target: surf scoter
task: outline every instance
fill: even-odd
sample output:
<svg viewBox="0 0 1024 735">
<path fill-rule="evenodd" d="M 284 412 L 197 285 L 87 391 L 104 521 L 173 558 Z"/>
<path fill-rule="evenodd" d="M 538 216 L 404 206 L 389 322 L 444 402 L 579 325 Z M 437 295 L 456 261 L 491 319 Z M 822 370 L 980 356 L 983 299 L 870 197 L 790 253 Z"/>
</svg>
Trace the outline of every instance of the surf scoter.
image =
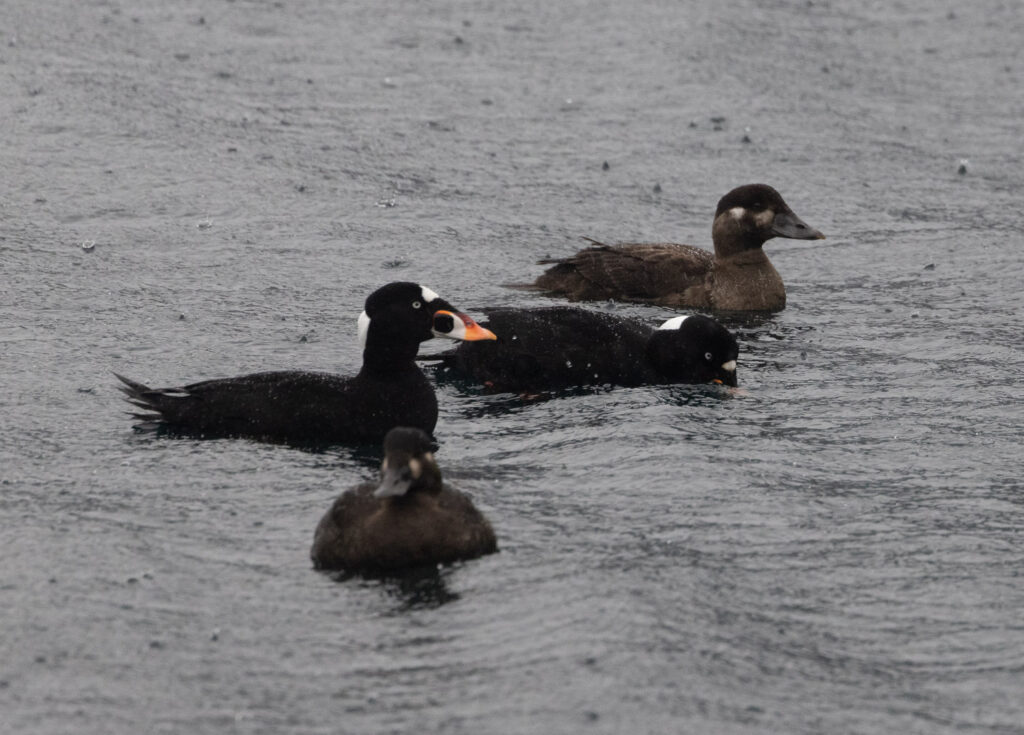
<svg viewBox="0 0 1024 735">
<path fill-rule="evenodd" d="M 785 307 L 786 295 L 782 279 L 761 248 L 764 243 L 774 237 L 809 240 L 825 238 L 822 233 L 803 222 L 789 207 L 775 189 L 763 184 L 750 184 L 733 189 L 718 202 L 712 229 L 714 253 L 688 245 L 668 244 L 630 244 L 608 245 L 587 238 L 593 245 L 568 258 L 543 260 L 540 264 L 554 264 L 534 282 L 532 288 L 564 295 L 573 300 L 614 300 L 647 302 L 666 306 L 731 311 L 779 311 Z"/>
<path fill-rule="evenodd" d="M 736 387 L 737 340 L 729 331 L 711 318 L 700 315 L 674 317 L 655 329 L 636 320 L 575 307 L 558 306 L 530 309 L 486 309 L 488 327 L 499 335 L 496 341 L 463 345 L 435 357 L 457 376 L 467 377 L 499 392 L 515 392 L 610 384 L 628 386 L 651 384 L 714 382 Z"/>
<path fill-rule="evenodd" d="M 310 554 L 315 568 L 383 573 L 474 558 L 498 551 L 493 528 L 467 496 L 442 481 L 441 472 L 432 455 L 430 438 L 417 428 L 398 427 L 390 430 L 384 441 L 384 455 L 380 482 L 366 482 L 348 490 L 339 497 L 317 525 Z"/>
<path fill-rule="evenodd" d="M 211 437 L 239 436 L 275 441 L 319 444 L 380 442 L 393 426 L 412 426 L 432 434 L 439 412 L 434 389 L 414 360 L 420 343 L 436 335 L 457 340 L 492 340 L 496 337 L 429 289 L 412 282 L 393 282 L 371 293 L 359 318 L 360 339 L 364 348 L 362 370 L 352 378 L 322 372 L 290 371 L 263 372 L 229 378 L 209 380 L 175 388 L 153 389 L 118 375 L 128 402 L 149 412 L 132 414 L 138 419 L 183 433 Z"/>
</svg>

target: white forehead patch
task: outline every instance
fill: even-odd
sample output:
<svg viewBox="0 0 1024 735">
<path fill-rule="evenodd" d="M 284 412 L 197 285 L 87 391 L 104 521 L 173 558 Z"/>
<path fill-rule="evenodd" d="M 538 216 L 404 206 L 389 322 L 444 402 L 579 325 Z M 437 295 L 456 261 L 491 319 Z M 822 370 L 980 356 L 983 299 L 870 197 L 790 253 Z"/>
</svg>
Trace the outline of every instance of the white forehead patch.
<svg viewBox="0 0 1024 735">
<path fill-rule="evenodd" d="M 722 369 L 728 372 L 732 372 L 736 370 L 736 360 L 731 360 L 726 362 L 721 365 Z"/>
<path fill-rule="evenodd" d="M 439 298 L 438 294 L 433 291 L 425 286 L 421 286 L 421 293 L 424 300 L 429 303 Z"/>
<path fill-rule="evenodd" d="M 685 320 L 690 317 L 688 314 L 671 318 L 658 327 L 659 330 L 676 330 L 680 328 Z"/>
<path fill-rule="evenodd" d="M 729 213 L 734 219 L 738 220 L 742 219 L 745 214 L 747 210 L 744 207 L 738 206 L 730 209 Z"/>
<path fill-rule="evenodd" d="M 365 349 L 368 330 L 370 323 L 370 318 L 364 310 L 358 317 L 358 337 L 361 349 Z"/>
</svg>

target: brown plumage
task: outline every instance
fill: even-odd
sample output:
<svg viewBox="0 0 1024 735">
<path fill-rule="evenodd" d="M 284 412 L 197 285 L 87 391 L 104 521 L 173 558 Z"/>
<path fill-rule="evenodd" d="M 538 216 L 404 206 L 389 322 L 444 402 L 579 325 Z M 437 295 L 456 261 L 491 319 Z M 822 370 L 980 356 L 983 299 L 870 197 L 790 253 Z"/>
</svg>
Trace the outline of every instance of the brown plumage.
<svg viewBox="0 0 1024 735">
<path fill-rule="evenodd" d="M 773 237 L 800 239 L 823 239 L 824 235 L 804 223 L 788 206 L 776 190 L 764 184 L 750 184 L 733 189 L 718 202 L 712 231 L 715 253 L 688 245 L 668 244 L 631 244 L 609 245 L 587 238 L 594 245 L 566 258 L 539 261 L 552 266 L 535 281 L 534 288 L 564 295 L 573 300 L 616 300 L 646 302 L 672 307 L 686 307 L 710 310 L 777 311 L 785 307 L 786 295 L 782 279 L 763 251 L 762 244 Z"/>
<path fill-rule="evenodd" d="M 474 558 L 498 551 L 492 526 L 464 494 L 442 481 L 441 471 L 433 458 L 429 436 L 419 429 L 399 427 L 389 431 L 384 443 L 384 457 L 380 482 L 367 482 L 350 489 L 337 498 L 317 526 L 310 556 L 317 569 L 337 569 L 359 573 L 386 573 Z"/>
</svg>

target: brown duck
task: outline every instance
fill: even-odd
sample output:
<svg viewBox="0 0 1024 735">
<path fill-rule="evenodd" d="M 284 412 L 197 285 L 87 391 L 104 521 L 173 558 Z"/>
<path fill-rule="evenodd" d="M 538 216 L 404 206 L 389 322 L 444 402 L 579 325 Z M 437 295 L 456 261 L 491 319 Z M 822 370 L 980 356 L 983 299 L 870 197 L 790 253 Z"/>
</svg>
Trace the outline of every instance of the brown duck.
<svg viewBox="0 0 1024 735">
<path fill-rule="evenodd" d="M 532 288 L 564 295 L 572 300 L 615 300 L 651 303 L 667 306 L 730 311 L 779 311 L 785 307 L 786 295 L 782 279 L 762 249 L 763 243 L 774 237 L 812 240 L 825 238 L 821 232 L 809 226 L 794 213 L 774 188 L 763 184 L 750 184 L 733 189 L 718 202 L 712 229 L 714 253 L 692 246 L 676 244 L 630 244 L 608 245 L 587 238 L 594 245 L 566 258 L 539 261 L 553 266 L 537 279 Z"/>
<path fill-rule="evenodd" d="M 363 483 L 343 493 L 318 523 L 311 551 L 312 561 L 317 569 L 338 569 L 361 574 L 388 574 L 410 569 L 474 558 L 497 551 L 495 535 L 490 524 L 466 495 L 442 481 L 441 472 L 433 457 L 431 439 L 419 428 L 397 427 L 390 430 L 385 438 L 380 482 Z"/>
</svg>

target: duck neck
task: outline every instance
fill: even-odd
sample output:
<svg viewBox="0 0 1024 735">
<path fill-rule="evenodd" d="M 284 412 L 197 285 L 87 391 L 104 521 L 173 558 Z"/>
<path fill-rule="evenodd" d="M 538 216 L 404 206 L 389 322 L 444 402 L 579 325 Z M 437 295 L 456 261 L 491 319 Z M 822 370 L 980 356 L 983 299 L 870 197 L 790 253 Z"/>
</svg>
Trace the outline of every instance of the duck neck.
<svg viewBox="0 0 1024 735">
<path fill-rule="evenodd" d="M 688 351 L 680 349 L 678 335 L 672 330 L 655 330 L 648 342 L 646 351 L 649 362 L 662 378 L 668 380 L 674 380 L 680 375 L 688 374 L 692 360 Z"/>
<path fill-rule="evenodd" d="M 762 248 L 758 247 L 755 249 L 740 250 L 727 256 L 718 255 L 718 259 L 722 265 L 739 268 L 771 268 L 774 272 L 774 267 Z"/>
<path fill-rule="evenodd" d="M 763 233 L 747 228 L 729 212 L 725 212 L 714 219 L 712 234 L 715 253 L 718 259 L 732 258 L 738 255 L 750 253 L 753 260 L 758 257 L 767 260 L 763 252 L 762 247 L 765 241 Z"/>
<path fill-rule="evenodd" d="M 417 370 L 415 359 L 418 351 L 419 341 L 397 333 L 391 333 L 386 329 L 370 329 L 363 354 L 363 363 L 361 374 L 370 373 L 374 375 L 393 374 Z"/>
</svg>

